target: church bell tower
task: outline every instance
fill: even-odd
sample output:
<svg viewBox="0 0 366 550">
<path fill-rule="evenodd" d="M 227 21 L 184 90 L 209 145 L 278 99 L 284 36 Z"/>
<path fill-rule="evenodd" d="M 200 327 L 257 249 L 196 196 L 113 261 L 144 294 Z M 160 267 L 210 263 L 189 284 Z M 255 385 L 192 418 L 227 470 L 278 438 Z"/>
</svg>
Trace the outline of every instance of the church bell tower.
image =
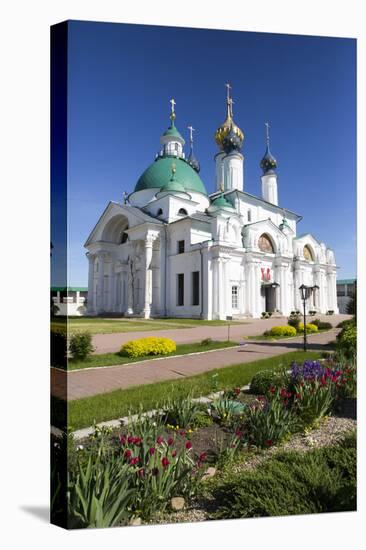
<svg viewBox="0 0 366 550">
<path fill-rule="evenodd" d="M 235 189 L 242 191 L 244 186 L 243 177 L 243 169 L 244 157 L 241 152 L 241 148 L 244 140 L 244 135 L 241 129 L 235 123 L 233 119 L 233 100 L 230 95 L 231 85 L 226 83 L 227 93 L 227 97 L 226 101 L 227 107 L 227 115 L 225 121 L 217 130 L 215 134 L 215 140 L 220 150 L 215 156 L 216 168 L 216 191 L 222 190 L 227 191 Z"/>
<path fill-rule="evenodd" d="M 265 123 L 266 129 L 266 149 L 265 154 L 261 161 L 260 166 L 264 174 L 261 176 L 262 188 L 262 198 L 266 201 L 278 206 L 278 204 L 277 173 L 276 175 L 277 161 L 273 156 L 270 151 L 269 142 L 270 141 L 269 134 L 269 123 Z"/>
</svg>

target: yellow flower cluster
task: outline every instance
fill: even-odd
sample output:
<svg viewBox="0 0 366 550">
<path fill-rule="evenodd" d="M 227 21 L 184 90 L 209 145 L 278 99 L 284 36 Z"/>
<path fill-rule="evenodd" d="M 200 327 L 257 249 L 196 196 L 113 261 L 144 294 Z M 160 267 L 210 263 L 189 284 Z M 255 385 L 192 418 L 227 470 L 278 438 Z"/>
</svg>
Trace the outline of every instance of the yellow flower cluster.
<svg viewBox="0 0 366 550">
<path fill-rule="evenodd" d="M 275 337 L 284 336 L 296 336 L 296 328 L 288 325 L 284 326 L 275 326 L 271 328 L 270 333 L 271 336 L 277 336 Z"/>
<path fill-rule="evenodd" d="M 168 428 L 174 431 L 178 431 L 182 429 L 186 434 L 191 434 L 195 431 L 194 430 L 190 428 L 188 429 L 183 429 L 178 425 L 176 425 L 166 424 L 167 428 Z"/>
<path fill-rule="evenodd" d="M 306 329 L 307 333 L 314 333 L 318 331 L 318 326 L 310 323 L 308 324 L 306 324 Z M 298 328 L 298 332 L 304 332 L 304 324 L 302 323 L 300 323 Z"/>
<path fill-rule="evenodd" d="M 151 355 L 166 355 L 175 351 L 176 351 L 176 344 L 172 339 L 152 336 L 143 338 L 132 340 L 123 345 L 120 350 L 120 354 L 129 357 L 133 358 Z"/>
</svg>

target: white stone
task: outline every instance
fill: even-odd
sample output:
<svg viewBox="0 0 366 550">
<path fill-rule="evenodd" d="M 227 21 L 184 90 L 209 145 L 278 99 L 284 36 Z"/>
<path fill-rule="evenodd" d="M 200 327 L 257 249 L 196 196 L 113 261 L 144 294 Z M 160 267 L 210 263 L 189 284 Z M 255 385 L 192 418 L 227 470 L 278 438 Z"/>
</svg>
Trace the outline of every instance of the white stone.
<svg viewBox="0 0 366 550">
<path fill-rule="evenodd" d="M 179 511 L 184 509 L 185 505 L 185 501 L 183 497 L 173 497 L 170 504 L 173 511 Z"/>
<path fill-rule="evenodd" d="M 209 479 L 215 476 L 217 471 L 215 467 L 208 467 L 203 476 L 202 477 L 203 480 Z"/>
</svg>

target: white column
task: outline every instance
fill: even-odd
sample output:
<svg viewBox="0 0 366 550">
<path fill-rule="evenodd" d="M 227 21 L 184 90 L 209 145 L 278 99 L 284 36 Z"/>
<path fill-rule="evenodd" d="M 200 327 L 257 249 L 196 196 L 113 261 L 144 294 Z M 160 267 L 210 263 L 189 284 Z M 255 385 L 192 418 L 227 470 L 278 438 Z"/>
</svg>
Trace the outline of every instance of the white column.
<svg viewBox="0 0 366 550">
<path fill-rule="evenodd" d="M 212 273 L 209 268 L 208 248 L 204 248 L 202 251 L 202 270 L 200 274 L 200 302 L 202 298 L 201 306 L 203 319 L 212 319 Z"/>
<path fill-rule="evenodd" d="M 220 191 L 223 188 L 224 184 L 224 171 L 223 158 L 226 154 L 224 152 L 220 152 L 215 155 L 216 171 L 216 191 Z"/>
<path fill-rule="evenodd" d="M 254 316 L 255 305 L 254 286 L 254 279 L 255 275 L 254 270 L 254 264 L 250 259 L 247 263 L 247 279 L 246 277 L 247 282 L 246 289 L 247 297 L 246 301 L 247 307 L 247 311 L 248 315 Z"/>
<path fill-rule="evenodd" d="M 278 205 L 277 177 L 278 175 L 274 174 L 266 174 L 261 177 L 262 185 L 262 198 L 267 201 L 275 205 Z"/>
<path fill-rule="evenodd" d="M 103 253 L 99 253 L 101 254 L 98 254 L 98 306 L 97 311 L 98 313 L 104 311 L 104 273 L 105 257 Z"/>
<path fill-rule="evenodd" d="M 133 301 L 134 303 L 133 296 L 133 276 L 131 267 L 132 267 L 130 262 L 128 266 L 127 281 L 127 312 L 126 310 L 127 315 L 133 315 L 134 311 L 133 310 Z"/>
<path fill-rule="evenodd" d="M 109 303 L 108 308 L 110 312 L 116 311 L 116 303 L 115 284 L 116 278 L 114 262 L 112 260 L 110 268 L 109 287 Z"/>
<path fill-rule="evenodd" d="M 225 301 L 225 292 L 224 275 L 224 271 L 223 258 L 217 258 L 218 266 L 218 287 L 217 291 L 218 297 L 218 318 L 222 320 L 224 319 Z"/>
<path fill-rule="evenodd" d="M 166 267 L 167 259 L 166 242 L 165 235 L 162 230 L 160 234 L 159 247 L 159 264 L 160 266 L 158 279 L 158 283 L 160 286 L 159 296 L 160 298 L 160 313 L 164 316 L 166 309 Z"/>
<path fill-rule="evenodd" d="M 219 310 L 218 295 L 219 291 L 218 282 L 218 258 L 216 257 L 212 259 L 212 318 L 214 319 L 218 319 L 219 315 Z"/>
<path fill-rule="evenodd" d="M 95 259 L 95 255 L 88 253 L 88 259 L 89 263 L 88 270 L 88 305 L 87 309 L 88 313 L 94 313 L 95 306 L 94 299 L 94 279 Z M 59 295 L 58 298 L 59 300 Z"/>
<path fill-rule="evenodd" d="M 153 241 L 149 236 L 145 240 L 145 259 L 144 290 L 144 303 L 143 314 L 144 318 L 149 318 L 151 311 L 152 285 L 152 271 L 151 267 L 152 257 Z"/>
<path fill-rule="evenodd" d="M 295 310 L 299 310 L 302 311 L 302 307 L 300 293 L 299 288 L 301 285 L 301 275 L 299 266 L 295 264 L 294 275 L 294 306 Z"/>
<path fill-rule="evenodd" d="M 223 157 L 224 177 L 224 183 L 225 191 L 228 190 L 237 189 L 241 191 L 243 190 L 243 162 L 244 158 L 242 154 L 238 152 L 233 152 Z"/>
</svg>

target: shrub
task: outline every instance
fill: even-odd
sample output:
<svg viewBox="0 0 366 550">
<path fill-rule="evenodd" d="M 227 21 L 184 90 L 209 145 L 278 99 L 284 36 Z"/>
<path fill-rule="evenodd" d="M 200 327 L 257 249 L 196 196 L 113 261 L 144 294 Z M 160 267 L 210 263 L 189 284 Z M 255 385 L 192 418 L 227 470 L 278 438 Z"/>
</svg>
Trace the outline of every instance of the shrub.
<svg viewBox="0 0 366 550">
<path fill-rule="evenodd" d="M 269 331 L 269 335 L 276 337 L 287 336 L 296 336 L 297 331 L 295 330 L 297 329 L 292 326 L 287 325 L 283 326 L 276 326 L 272 327 Z"/>
<path fill-rule="evenodd" d="M 356 398 L 357 392 L 357 372 L 356 361 L 353 360 L 343 366 L 341 370 L 341 375 L 338 390 L 338 396 L 340 399 L 347 398 Z"/>
<path fill-rule="evenodd" d="M 291 368 L 291 383 L 290 388 L 293 392 L 293 411 L 298 417 L 303 427 L 311 426 L 315 424 L 330 412 L 338 393 L 342 378 L 342 370 L 335 368 L 333 369 L 317 361 L 306 361 L 300 366 L 294 363 Z"/>
<path fill-rule="evenodd" d="M 316 320 L 312 320 L 311 324 L 316 325 L 318 328 L 318 330 L 328 330 L 333 328 L 333 326 L 332 324 L 328 322 L 324 322 L 319 319 L 314 319 Z"/>
<path fill-rule="evenodd" d="M 356 358 L 357 350 L 357 327 L 355 323 L 348 323 L 337 336 L 336 349 L 337 353 L 343 354 L 347 359 L 352 359 Z"/>
<path fill-rule="evenodd" d="M 224 519 L 317 513 L 324 512 L 349 511 L 356 509 L 356 449 L 354 437 L 348 437 L 338 445 L 316 449 L 303 453 L 291 451 L 279 453 L 254 470 L 231 473 L 214 481 L 213 496 L 219 507 L 214 517 Z"/>
<path fill-rule="evenodd" d="M 253 405 L 249 406 L 246 414 L 245 429 L 250 444 L 263 448 L 270 447 L 285 438 L 291 431 L 294 426 L 294 418 L 289 408 L 281 397 L 279 392 L 278 391 L 269 402 L 266 398 L 258 399 Z"/>
<path fill-rule="evenodd" d="M 69 350 L 71 354 L 73 359 L 78 360 L 84 360 L 88 358 L 94 349 L 92 345 L 92 335 L 88 332 L 82 332 L 80 333 L 76 333 L 71 336 L 69 346 Z"/>
<path fill-rule="evenodd" d="M 297 312 L 293 311 L 292 310 L 291 314 L 288 319 L 288 325 L 293 327 L 297 330 L 300 323 L 301 319 L 300 315 Z"/>
<path fill-rule="evenodd" d="M 170 400 L 164 407 L 164 422 L 174 427 L 187 428 L 193 427 L 196 417 L 200 411 L 199 404 L 190 397 L 180 397 Z"/>
<path fill-rule="evenodd" d="M 350 300 L 348 303 L 346 307 L 346 313 L 349 314 L 354 315 L 356 318 L 357 314 L 357 286 L 351 296 Z"/>
<path fill-rule="evenodd" d="M 226 398 L 215 400 L 210 406 L 213 416 L 221 423 L 230 423 L 234 418 L 244 414 L 247 408 L 246 406 L 238 401 L 234 401 Z"/>
<path fill-rule="evenodd" d="M 113 526 L 130 516 L 129 507 L 132 501 L 133 491 L 129 488 L 131 473 L 127 464 L 122 464 L 120 457 L 105 464 L 98 461 L 94 462 L 91 456 L 85 465 L 79 460 L 76 474 L 71 470 L 69 475 L 68 504 L 70 527 L 74 528 L 87 527 L 93 527 L 100 528 Z"/>
<path fill-rule="evenodd" d="M 176 345 L 174 341 L 168 338 L 151 336 L 153 337 L 146 337 L 130 341 L 123 345 L 120 350 L 121 355 L 133 358 L 151 355 L 167 355 L 176 351 Z"/>
<path fill-rule="evenodd" d="M 265 370 L 257 373 L 252 379 L 250 385 L 250 392 L 257 395 L 266 395 L 271 387 L 281 387 L 287 385 L 289 379 L 285 371 L 279 371 Z"/>
<path fill-rule="evenodd" d="M 210 337 L 207 338 L 202 340 L 200 343 L 201 346 L 207 346 L 213 343 L 213 339 Z"/>
<path fill-rule="evenodd" d="M 306 324 L 306 330 L 307 334 L 309 334 L 314 333 L 318 331 L 318 326 L 314 324 L 310 323 L 308 324 Z M 297 331 L 303 333 L 304 331 L 304 324 L 300 322 Z"/>
<path fill-rule="evenodd" d="M 67 335 L 66 331 L 58 330 L 53 330 L 50 332 L 51 360 L 51 365 L 57 367 L 66 368 L 67 358 Z"/>
<path fill-rule="evenodd" d="M 354 319 L 347 319 L 340 322 L 336 325 L 336 328 L 343 328 L 350 324 L 356 323 Z"/>
</svg>

